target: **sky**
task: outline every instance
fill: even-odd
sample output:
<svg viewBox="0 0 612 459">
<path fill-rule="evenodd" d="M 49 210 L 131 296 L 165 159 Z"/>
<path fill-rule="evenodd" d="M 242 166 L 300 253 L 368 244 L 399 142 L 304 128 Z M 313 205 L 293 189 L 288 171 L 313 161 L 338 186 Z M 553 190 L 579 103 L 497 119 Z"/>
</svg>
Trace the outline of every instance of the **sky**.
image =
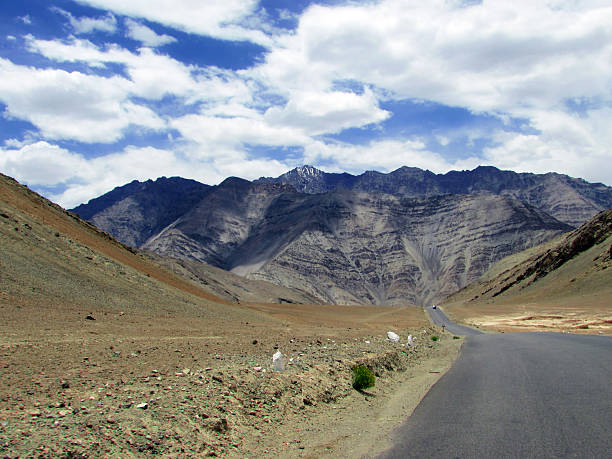
<svg viewBox="0 0 612 459">
<path fill-rule="evenodd" d="M 405 165 L 442 173 L 488 165 L 519 172 L 557 172 L 612 186 L 612 5 L 609 0 L 417 0 L 129 0 L 3 0 L 0 11 L 0 170 L 68 209 L 131 181 L 178 175 L 213 185 L 232 175 L 251 180 L 263 176 L 277 176 L 299 165 L 312 165 L 326 171 L 359 174 L 369 169 L 387 173 Z"/>
</svg>

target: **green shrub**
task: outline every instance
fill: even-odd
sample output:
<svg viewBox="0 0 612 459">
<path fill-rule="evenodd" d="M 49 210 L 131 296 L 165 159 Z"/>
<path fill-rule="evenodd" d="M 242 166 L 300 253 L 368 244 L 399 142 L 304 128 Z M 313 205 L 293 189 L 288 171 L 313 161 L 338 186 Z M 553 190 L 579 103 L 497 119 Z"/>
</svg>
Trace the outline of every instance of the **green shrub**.
<svg viewBox="0 0 612 459">
<path fill-rule="evenodd" d="M 432 341 L 438 341 L 439 339 L 439 337 L 434 335 L 434 336 L 431 337 Z"/>
<path fill-rule="evenodd" d="M 462 339 L 458 336 L 453 336 L 453 339 Z"/>
<path fill-rule="evenodd" d="M 375 376 L 368 368 L 363 365 L 359 365 L 352 368 L 353 374 L 353 380 L 352 384 L 353 388 L 359 391 L 375 386 Z"/>
</svg>

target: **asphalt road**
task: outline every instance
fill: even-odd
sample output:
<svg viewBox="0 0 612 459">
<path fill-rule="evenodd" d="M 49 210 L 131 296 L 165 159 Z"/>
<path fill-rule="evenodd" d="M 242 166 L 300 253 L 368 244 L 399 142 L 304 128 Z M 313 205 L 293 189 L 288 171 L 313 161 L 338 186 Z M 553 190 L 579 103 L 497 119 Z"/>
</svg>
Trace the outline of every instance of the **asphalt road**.
<svg viewBox="0 0 612 459">
<path fill-rule="evenodd" d="M 440 326 L 444 325 L 447 331 L 455 335 L 464 336 L 470 336 L 482 334 L 482 332 L 475 329 L 457 324 L 451 321 L 439 308 L 433 309 L 429 306 L 428 311 L 430 316 L 436 325 Z"/>
<path fill-rule="evenodd" d="M 381 454 L 380 458 L 557 458 L 561 457 L 612 458 L 612 337 L 543 333 L 520 333 L 515 334 L 483 334 L 468 336 L 457 361 L 429 392 L 410 417 L 395 433 L 393 448 Z"/>
</svg>

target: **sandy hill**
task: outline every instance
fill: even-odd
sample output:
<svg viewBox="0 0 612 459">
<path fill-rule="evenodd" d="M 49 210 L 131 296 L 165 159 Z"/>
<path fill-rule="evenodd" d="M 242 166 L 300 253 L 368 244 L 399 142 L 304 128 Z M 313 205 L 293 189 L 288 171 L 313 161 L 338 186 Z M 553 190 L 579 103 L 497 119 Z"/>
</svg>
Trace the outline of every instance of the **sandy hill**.
<svg viewBox="0 0 612 459">
<path fill-rule="evenodd" d="M 382 427 L 393 428 L 393 423 L 375 421 L 395 410 L 397 423 L 403 416 L 390 402 L 393 387 L 404 387 L 414 406 L 435 379 L 427 370 L 448 367 L 455 342 L 449 338 L 433 346 L 427 336 L 434 331 L 419 308 L 343 307 L 285 303 L 304 301 L 304 294 L 258 282 L 239 283 L 241 278 L 209 267 L 153 257 L 130 248 L 7 177 L 0 174 L 0 357 L 3 383 L 0 387 L 0 455 L 10 457 L 84 457 L 205 456 L 238 457 L 272 455 L 338 456 L 339 451 L 361 455 L 374 445 Z M 364 396 L 351 389 L 350 369 L 359 360 L 381 375 L 368 410 L 375 415 L 370 423 L 361 422 Z M 385 338 L 387 329 L 419 337 L 412 349 L 393 345 Z M 285 372 L 271 372 L 271 356 L 279 349 L 285 354 Z M 405 378 L 388 370 L 412 370 L 411 387 L 406 386 Z M 268 299 L 271 303 L 248 303 L 251 298 Z M 334 417 L 333 428 L 329 428 L 330 415 Z"/>
<path fill-rule="evenodd" d="M 612 333 L 612 209 L 600 213 L 576 230 L 538 247 L 507 258 L 496 265 L 478 281 L 445 300 L 446 308 L 454 317 L 470 323 L 502 329 L 525 330 L 560 330 L 596 333 Z"/>
</svg>

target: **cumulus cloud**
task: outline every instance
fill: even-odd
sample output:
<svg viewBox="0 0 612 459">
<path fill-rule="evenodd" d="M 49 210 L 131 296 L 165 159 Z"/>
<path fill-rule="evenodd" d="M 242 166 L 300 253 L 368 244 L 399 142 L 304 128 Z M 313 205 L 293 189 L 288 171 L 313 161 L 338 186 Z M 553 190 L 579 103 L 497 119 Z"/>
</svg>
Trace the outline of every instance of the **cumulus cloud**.
<svg viewBox="0 0 612 459">
<path fill-rule="evenodd" d="M 50 186 L 65 182 L 77 175 L 87 175 L 88 164 L 82 157 L 67 150 L 43 141 L 25 145 L 21 145 L 16 148 L 0 148 L 0 170 L 20 181 L 33 185 Z"/>
<path fill-rule="evenodd" d="M 143 45 L 155 48 L 161 46 L 178 41 L 174 37 L 164 34 L 160 35 L 148 27 L 141 23 L 128 18 L 124 21 L 127 28 L 127 36 L 142 43 Z"/>
<path fill-rule="evenodd" d="M 0 100 L 6 104 L 5 117 L 27 120 L 39 128 L 44 137 L 50 139 L 71 139 L 87 142 L 111 143 L 121 138 L 123 130 L 132 124 L 155 130 L 163 129 L 166 123 L 147 107 L 136 105 L 127 98 L 132 84 L 123 78 L 116 76 L 108 78 L 54 69 L 37 69 L 16 65 L 5 59 L 0 59 Z"/>
<path fill-rule="evenodd" d="M 76 0 L 80 3 L 135 18 L 140 18 L 155 22 L 190 33 L 204 35 L 227 40 L 246 40 L 265 45 L 269 45 L 273 42 L 268 35 L 259 30 L 242 26 L 241 24 L 246 23 L 248 18 L 256 13 L 258 0 L 209 0 L 205 1 L 193 0 L 132 0 L 128 1 L 120 0 Z"/>
<path fill-rule="evenodd" d="M 587 178 L 592 181 L 610 183 L 609 164 L 612 157 L 609 146 L 612 141 L 612 134 L 609 129 L 609 124 L 612 119 L 612 108 L 604 108 L 591 111 L 585 118 L 561 112 L 550 112 L 544 111 L 534 114 L 532 124 L 540 130 L 537 134 L 519 134 L 499 131 L 492 134 L 496 145 L 484 150 L 484 160 L 498 167 L 523 172 L 545 173 L 552 171 L 567 174 L 571 176 Z"/>
<path fill-rule="evenodd" d="M 82 62 L 96 68 L 110 63 L 123 64 L 130 80 L 124 79 L 130 85 L 130 94 L 147 99 L 156 100 L 168 95 L 173 95 L 186 98 L 186 103 L 193 103 L 206 100 L 231 100 L 238 99 L 244 102 L 250 101 L 251 92 L 240 75 L 214 68 L 203 69 L 184 64 L 166 55 L 160 54 L 149 48 L 142 48 L 135 54 L 123 48 L 111 45 L 103 49 L 86 40 L 72 39 L 67 41 L 49 40 L 38 40 L 28 37 L 28 45 L 30 50 L 58 62 Z"/>
<path fill-rule="evenodd" d="M 300 129 L 287 126 L 274 126 L 269 124 L 262 118 L 255 113 L 251 112 L 251 116 L 221 117 L 196 114 L 188 115 L 171 121 L 171 126 L 180 132 L 183 137 L 196 144 L 197 155 L 203 157 L 220 156 L 219 152 L 226 152 L 232 150 L 238 151 L 248 145 L 282 146 L 303 145 L 309 141 L 309 137 Z"/>
<path fill-rule="evenodd" d="M 266 119 L 272 123 L 278 125 L 302 127 L 311 135 L 315 135 L 327 133 L 336 133 L 351 127 L 361 127 L 366 125 L 383 121 L 389 117 L 390 113 L 379 108 L 377 99 L 370 90 L 366 89 L 361 95 L 352 92 L 334 91 L 321 92 L 304 90 L 292 92 L 289 102 L 283 107 L 272 107 L 266 113 Z"/>
<path fill-rule="evenodd" d="M 476 111 L 511 112 L 524 106 L 556 105 L 564 98 L 580 95 L 587 96 L 604 94 L 611 80 L 610 66 L 604 63 L 612 48 L 612 31 L 608 26 L 612 17 L 612 7 L 585 7 L 579 11 L 559 5 L 554 9 L 546 1 L 487 2 L 458 9 L 443 0 L 427 2 L 388 0 L 381 2 L 334 7 L 328 6 L 312 6 L 301 16 L 297 32 L 282 39 L 281 45 L 266 56 L 266 64 L 257 70 L 276 86 L 287 90 L 312 84 L 318 87 L 328 86 L 338 75 L 385 89 L 394 98 L 419 98 L 438 102 L 445 105 L 468 107 Z"/>
<path fill-rule="evenodd" d="M 306 146 L 304 156 L 305 163 L 312 164 L 321 164 L 323 169 L 335 171 L 346 171 L 359 174 L 367 170 L 376 170 L 382 172 L 389 172 L 407 165 L 424 169 L 437 173 L 444 173 L 452 170 L 471 169 L 477 166 L 480 161 L 476 156 L 461 160 L 449 161 L 439 154 L 428 150 L 423 142 L 416 140 L 384 140 L 382 141 L 374 141 L 364 145 L 352 145 L 344 143 L 326 143 L 319 141 L 314 141 Z"/>
<path fill-rule="evenodd" d="M 100 31 L 110 33 L 114 33 L 116 30 L 117 22 L 115 17 L 112 13 L 108 13 L 104 16 L 96 18 L 84 17 L 76 18 L 71 13 L 60 8 L 53 8 L 51 9 L 66 17 L 76 34 L 87 34 L 96 31 Z"/>
<path fill-rule="evenodd" d="M 205 159 L 199 158 L 188 158 L 176 152 L 150 147 L 139 147 L 129 146 L 115 153 L 90 159 L 46 141 L 38 141 L 31 143 L 11 142 L 0 149 L 0 170 L 22 182 L 34 187 L 48 189 L 61 189 L 46 193 L 48 197 L 66 208 L 71 208 L 125 184 L 135 179 L 144 181 L 162 176 L 179 176 L 195 179 L 207 184 L 216 184 L 229 176 L 237 176 L 253 179 L 271 173 L 278 175 L 286 171 L 288 166 L 280 161 L 270 161 L 259 159 L 250 159 L 242 152 L 235 152 L 236 157 L 223 156 Z"/>
</svg>

